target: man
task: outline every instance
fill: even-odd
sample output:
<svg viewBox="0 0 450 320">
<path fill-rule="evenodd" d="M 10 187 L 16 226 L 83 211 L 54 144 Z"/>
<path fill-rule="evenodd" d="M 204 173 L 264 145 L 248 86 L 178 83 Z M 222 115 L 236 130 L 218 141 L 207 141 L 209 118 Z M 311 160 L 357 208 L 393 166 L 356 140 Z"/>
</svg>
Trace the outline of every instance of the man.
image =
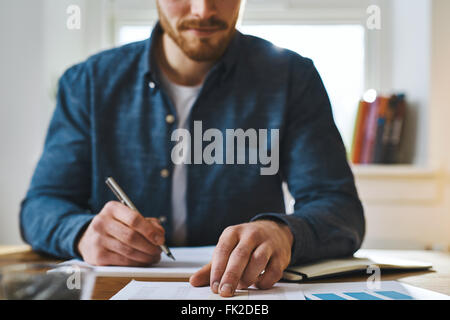
<svg viewBox="0 0 450 320">
<path fill-rule="evenodd" d="M 360 247 L 365 230 L 363 213 L 341 138 L 333 121 L 329 100 L 319 75 L 311 61 L 287 50 L 282 50 L 263 40 L 243 35 L 235 30 L 241 0 L 157 0 L 160 21 L 156 26 L 150 39 L 101 53 L 69 69 L 61 78 L 57 104 L 43 152 L 21 211 L 21 228 L 24 239 L 36 249 L 64 258 L 79 257 L 94 265 L 149 265 L 160 260 L 160 244 L 189 246 L 217 244 L 211 262 L 190 278 L 193 286 L 211 285 L 212 291 L 226 297 L 233 295 L 236 289 L 255 285 L 260 288 L 269 288 L 280 279 L 285 267 L 319 259 L 350 255 Z M 192 160 L 203 151 L 193 144 L 191 157 L 183 163 L 174 163 L 173 148 L 180 139 L 172 140 L 174 130 L 184 128 L 194 132 L 194 125 L 201 122 L 202 128 L 222 133 L 231 128 L 266 130 L 280 135 L 267 146 L 272 156 L 279 156 L 279 169 L 275 174 L 261 175 L 262 164 L 216 163 L 208 164 Z M 113 176 L 133 200 L 140 214 L 115 201 L 104 182 L 107 176 Z M 287 183 L 296 202 L 294 215 L 286 215 L 282 189 L 283 180 Z M 162 227 L 158 221 L 159 216 L 167 216 L 167 224 Z"/>
</svg>

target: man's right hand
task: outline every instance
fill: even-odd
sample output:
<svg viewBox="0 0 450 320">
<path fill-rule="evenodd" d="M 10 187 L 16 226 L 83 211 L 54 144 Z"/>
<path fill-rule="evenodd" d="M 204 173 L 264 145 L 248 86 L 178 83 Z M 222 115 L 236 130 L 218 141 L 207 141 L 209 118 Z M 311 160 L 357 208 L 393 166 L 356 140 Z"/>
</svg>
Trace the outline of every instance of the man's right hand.
<svg viewBox="0 0 450 320">
<path fill-rule="evenodd" d="M 92 265 L 141 266 L 147 266 L 159 261 L 161 257 L 161 248 L 158 246 L 164 244 L 164 238 L 165 234 L 164 230 L 156 218 L 145 218 L 138 212 L 130 209 L 119 202 L 111 201 L 106 204 L 98 215 L 95 216 L 78 242 L 77 248 L 84 261 Z"/>
</svg>

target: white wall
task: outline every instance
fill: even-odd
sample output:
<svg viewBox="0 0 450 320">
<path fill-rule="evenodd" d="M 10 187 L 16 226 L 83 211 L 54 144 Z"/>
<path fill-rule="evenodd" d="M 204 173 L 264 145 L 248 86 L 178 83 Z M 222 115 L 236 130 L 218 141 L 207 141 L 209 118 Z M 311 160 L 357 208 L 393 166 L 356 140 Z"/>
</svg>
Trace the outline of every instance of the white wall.
<svg viewBox="0 0 450 320">
<path fill-rule="evenodd" d="M 450 118 L 450 46 L 450 21 L 447 16 L 450 11 L 450 1 L 444 0 L 434 0 L 433 21 L 432 56 L 431 73 L 430 110 L 430 117 L 433 124 L 429 129 L 431 140 L 429 148 L 432 161 L 441 166 L 446 173 L 443 183 L 445 202 L 442 207 L 443 225 L 446 242 L 449 252 L 450 250 L 450 126 L 448 122 Z"/>
<path fill-rule="evenodd" d="M 432 138 L 429 147 L 429 152 L 434 163 L 445 165 L 448 174 L 450 170 L 450 126 L 448 122 L 450 118 L 450 23 L 450 19 L 447 18 L 450 11 L 450 1 L 444 0 L 434 0 L 433 21 L 432 54 L 431 72 L 432 74 L 431 80 L 430 103 L 430 117 L 433 124 L 429 129 L 429 133 Z M 448 212 L 450 216 L 450 210 Z"/>
<path fill-rule="evenodd" d="M 18 205 L 23 196 L 35 163 L 36 157 L 40 150 L 45 128 L 46 119 L 42 112 L 42 103 L 45 99 L 45 87 L 43 83 L 43 54 L 41 47 L 43 40 L 43 21 L 42 6 L 39 1 L 15 0 L 13 1 L 0 1 L 0 41 L 1 45 L 0 56 L 1 69 L 0 76 L 0 136 L 2 137 L 0 150 L 0 243 L 20 243 L 18 224 Z"/>
<path fill-rule="evenodd" d="M 422 60 L 415 64 L 410 63 L 409 58 L 421 54 L 427 55 L 428 48 L 420 48 L 421 40 L 414 46 L 414 41 L 428 29 L 419 23 L 420 28 L 413 24 L 415 20 L 404 17 L 401 21 L 408 20 L 410 24 L 402 26 L 411 33 L 404 41 L 406 47 L 397 49 L 404 54 L 397 58 L 405 60 L 398 68 L 412 79 L 402 82 L 411 89 L 416 88 L 418 93 L 411 92 L 416 101 L 423 100 L 425 109 L 418 111 L 419 116 L 429 120 L 419 128 L 425 140 L 420 149 L 427 157 L 422 159 L 425 168 L 405 167 L 397 169 L 374 168 L 365 170 L 361 168 L 356 168 L 357 182 L 366 210 L 367 232 L 364 247 L 419 248 L 432 247 L 450 249 L 450 127 L 447 122 L 450 117 L 450 93 L 449 88 L 450 76 L 450 22 L 447 16 L 450 11 L 450 0 L 432 0 L 430 10 L 431 19 L 430 30 L 430 74 L 424 73 L 426 62 Z M 404 7 L 397 7 L 405 10 L 404 15 L 411 13 L 411 18 L 428 12 L 425 7 L 423 12 L 415 10 L 408 12 L 410 1 L 400 0 Z M 425 81 L 422 86 L 429 89 L 428 93 L 422 90 L 420 79 L 430 79 L 429 85 Z M 414 2 L 419 6 L 423 4 L 416 0 Z M 428 104 L 424 99 L 429 96 Z M 417 53 L 411 50 L 416 47 Z"/>
<path fill-rule="evenodd" d="M 391 75 L 390 89 L 394 92 L 405 92 L 407 96 L 409 106 L 407 126 L 405 130 L 404 146 L 415 146 L 403 151 L 402 157 L 406 162 L 411 161 L 416 164 L 427 165 L 429 161 L 429 154 L 427 148 L 429 138 L 428 131 L 429 120 L 428 113 L 430 82 L 431 23 L 431 0 L 396 0 L 389 2 L 390 6 L 392 28 L 390 28 L 391 35 L 388 48 L 392 57 L 391 67 L 392 73 L 386 72 Z"/>
<path fill-rule="evenodd" d="M 66 68 L 106 46 L 107 42 L 99 39 L 107 39 L 104 35 L 104 0 L 67 0 L 1 0 L 0 5 L 0 41 L 1 45 L 0 56 L 0 135 L 3 139 L 0 143 L 0 244 L 14 244 L 21 243 L 18 218 L 20 202 L 24 197 L 37 161 L 41 154 L 48 123 L 54 109 L 57 80 Z M 78 30 L 67 30 L 66 23 L 68 16 L 66 12 L 67 7 L 72 4 L 79 5 L 82 10 L 82 28 Z M 88 17 L 93 14 L 94 19 Z"/>
</svg>

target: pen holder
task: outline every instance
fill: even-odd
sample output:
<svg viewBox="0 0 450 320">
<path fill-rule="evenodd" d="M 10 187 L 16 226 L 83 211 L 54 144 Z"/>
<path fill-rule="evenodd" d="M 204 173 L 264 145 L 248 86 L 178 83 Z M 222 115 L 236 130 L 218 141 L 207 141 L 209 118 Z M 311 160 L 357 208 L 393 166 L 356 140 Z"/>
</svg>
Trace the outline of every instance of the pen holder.
<svg viewBox="0 0 450 320">
<path fill-rule="evenodd" d="M 42 263 L 36 264 L 33 263 L 29 264 L 16 264 L 0 268 L 0 300 L 90 300 L 95 282 L 95 273 L 92 268 L 84 266 L 72 265 L 62 265 Z"/>
</svg>

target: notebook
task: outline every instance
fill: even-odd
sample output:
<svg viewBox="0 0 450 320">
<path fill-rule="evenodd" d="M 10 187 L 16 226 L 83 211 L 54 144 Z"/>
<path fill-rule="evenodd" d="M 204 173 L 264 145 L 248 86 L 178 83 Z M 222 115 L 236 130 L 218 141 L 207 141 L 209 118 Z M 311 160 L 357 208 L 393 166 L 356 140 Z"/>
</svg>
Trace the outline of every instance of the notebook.
<svg viewBox="0 0 450 320">
<path fill-rule="evenodd" d="M 389 255 L 384 255 L 375 251 L 367 250 L 360 250 L 352 257 L 340 259 L 330 259 L 299 266 L 290 267 L 283 272 L 283 279 L 290 281 L 299 281 L 323 278 L 361 271 L 365 271 L 371 266 L 375 266 L 383 270 L 401 270 L 405 271 L 420 270 L 426 270 L 432 268 L 432 264 L 425 262 L 401 259 L 396 258 Z"/>
<path fill-rule="evenodd" d="M 367 270 L 368 266 L 375 265 L 379 267 L 383 270 L 390 269 L 413 270 L 425 270 L 432 267 L 430 263 L 392 258 L 388 255 L 372 250 L 360 250 L 353 257 L 345 259 L 337 259 L 320 261 L 316 263 L 293 267 L 288 268 L 283 275 L 283 280 L 294 281 L 299 281 L 337 275 L 344 273 Z M 172 253 L 176 257 L 176 261 L 173 261 L 162 254 L 160 263 L 147 267 L 92 266 L 97 275 L 105 277 L 142 277 L 186 279 L 192 275 L 204 265 L 211 261 L 214 249 L 214 246 L 207 246 L 203 247 L 189 247 L 171 248 Z M 89 266 L 87 263 L 77 260 L 71 260 L 63 263 Z"/>
<path fill-rule="evenodd" d="M 206 246 L 202 247 L 185 247 L 171 248 L 171 252 L 176 257 L 176 262 L 169 258 L 164 254 L 162 254 L 160 262 L 148 267 L 133 267 L 111 266 L 94 266 L 90 265 L 85 262 L 76 259 L 64 262 L 62 264 L 71 265 L 75 265 L 88 266 L 93 268 L 97 276 L 102 277 L 139 277 L 162 278 L 187 279 L 203 266 L 211 260 L 214 248 L 214 246 Z"/>
</svg>

